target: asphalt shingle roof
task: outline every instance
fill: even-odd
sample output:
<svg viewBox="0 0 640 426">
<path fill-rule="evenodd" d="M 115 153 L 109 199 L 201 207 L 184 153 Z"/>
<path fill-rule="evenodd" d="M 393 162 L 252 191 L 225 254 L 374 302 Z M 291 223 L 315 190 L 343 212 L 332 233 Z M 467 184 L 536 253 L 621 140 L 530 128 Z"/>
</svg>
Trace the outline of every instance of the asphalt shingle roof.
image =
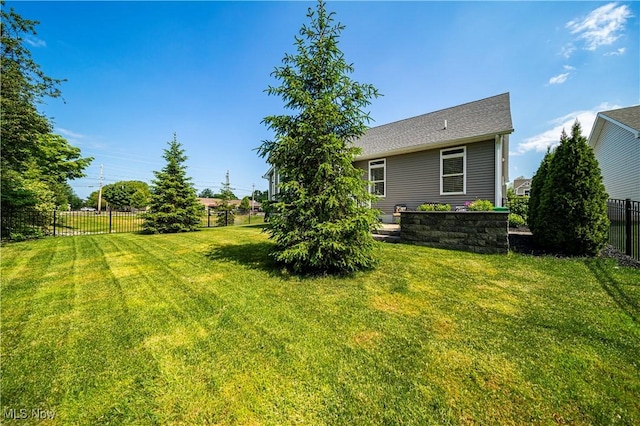
<svg viewBox="0 0 640 426">
<path fill-rule="evenodd" d="M 606 116 L 636 130 L 636 131 L 640 131 L 640 105 L 636 106 L 629 107 L 601 112 L 601 114 Z"/>
<path fill-rule="evenodd" d="M 508 134 L 513 132 L 510 108 L 510 99 L 509 92 L 499 95 L 395 122 L 368 129 L 366 133 L 355 142 L 355 146 L 362 148 L 362 153 L 358 158 L 364 159 L 382 155 L 386 155 L 430 149 L 451 142 L 461 142 L 479 140 L 483 137 L 492 137 L 497 134 Z M 448 125 L 445 130 L 445 119 Z"/>
</svg>

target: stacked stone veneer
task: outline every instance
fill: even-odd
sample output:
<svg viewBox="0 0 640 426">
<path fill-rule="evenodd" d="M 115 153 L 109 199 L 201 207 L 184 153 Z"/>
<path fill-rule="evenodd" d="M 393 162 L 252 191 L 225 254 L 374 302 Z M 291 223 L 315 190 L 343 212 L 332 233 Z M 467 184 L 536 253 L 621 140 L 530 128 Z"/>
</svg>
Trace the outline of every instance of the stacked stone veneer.
<svg viewBox="0 0 640 426">
<path fill-rule="evenodd" d="M 468 251 L 478 253 L 507 253 L 509 249 L 508 232 L 508 213 L 504 212 L 401 212 L 401 241 L 408 243 L 440 248 Z"/>
</svg>

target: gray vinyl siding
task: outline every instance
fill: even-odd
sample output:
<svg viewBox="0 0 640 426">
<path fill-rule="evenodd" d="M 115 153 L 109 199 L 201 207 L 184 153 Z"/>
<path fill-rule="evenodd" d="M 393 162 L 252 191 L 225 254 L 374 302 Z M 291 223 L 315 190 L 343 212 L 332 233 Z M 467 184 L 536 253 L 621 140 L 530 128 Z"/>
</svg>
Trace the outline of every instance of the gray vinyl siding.
<svg viewBox="0 0 640 426">
<path fill-rule="evenodd" d="M 640 140 L 627 130 L 609 121 L 605 121 L 599 140 L 594 149 L 595 155 L 598 160 L 606 190 L 610 198 L 621 199 L 630 198 L 640 202 Z"/>
<path fill-rule="evenodd" d="M 466 144 L 466 195 L 440 195 L 440 149 L 436 149 L 420 152 L 380 158 L 386 158 L 386 197 L 380 199 L 372 206 L 382 211 L 383 215 L 393 214 L 395 204 L 404 204 L 410 209 L 415 209 L 421 204 L 427 202 L 447 203 L 453 207 L 463 205 L 467 201 L 472 201 L 478 199 L 487 199 L 493 201 L 495 196 L 495 162 L 494 158 L 495 148 L 495 140 Z M 364 170 L 368 170 L 368 161 L 359 161 L 354 164 Z"/>
</svg>

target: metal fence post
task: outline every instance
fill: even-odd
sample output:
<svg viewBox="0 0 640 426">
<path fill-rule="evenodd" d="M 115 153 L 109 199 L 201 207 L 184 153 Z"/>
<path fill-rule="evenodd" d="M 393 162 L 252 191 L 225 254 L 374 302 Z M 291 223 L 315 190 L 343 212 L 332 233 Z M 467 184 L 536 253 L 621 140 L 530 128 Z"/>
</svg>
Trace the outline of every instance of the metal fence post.
<svg viewBox="0 0 640 426">
<path fill-rule="evenodd" d="M 53 235 L 55 238 L 56 234 L 56 229 L 57 213 L 57 209 L 54 209 L 53 214 Z"/>
<path fill-rule="evenodd" d="M 632 231 L 631 208 L 631 199 L 627 198 L 625 201 L 625 254 L 631 257 L 632 253 Z"/>
<path fill-rule="evenodd" d="M 109 233 L 112 233 L 112 211 L 113 210 L 109 209 Z"/>
</svg>

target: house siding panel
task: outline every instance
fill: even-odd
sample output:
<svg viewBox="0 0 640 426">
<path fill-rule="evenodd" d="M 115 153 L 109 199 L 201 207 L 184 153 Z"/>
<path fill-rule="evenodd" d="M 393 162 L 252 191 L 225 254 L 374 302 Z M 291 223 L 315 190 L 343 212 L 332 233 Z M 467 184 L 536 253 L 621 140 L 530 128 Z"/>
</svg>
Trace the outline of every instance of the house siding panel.
<svg viewBox="0 0 640 426">
<path fill-rule="evenodd" d="M 386 197 L 380 199 L 373 205 L 385 215 L 392 215 L 395 205 L 400 204 L 406 205 L 408 209 L 414 210 L 421 204 L 427 202 L 447 203 L 453 207 L 463 205 L 467 201 L 472 201 L 476 199 L 486 199 L 493 200 L 495 195 L 495 163 L 494 159 L 495 147 L 495 140 L 490 140 L 467 145 L 467 167 L 466 171 L 467 191 L 465 195 L 440 195 L 440 149 L 436 149 L 415 153 L 386 157 L 386 168 L 387 177 Z M 354 164 L 364 170 L 368 170 L 368 161 L 359 161 Z"/>
<path fill-rule="evenodd" d="M 610 198 L 621 199 L 630 198 L 640 202 L 640 139 L 636 139 L 632 133 L 608 121 L 605 120 L 599 142 L 595 147 L 594 151 L 600 167 L 605 187 Z"/>
</svg>

